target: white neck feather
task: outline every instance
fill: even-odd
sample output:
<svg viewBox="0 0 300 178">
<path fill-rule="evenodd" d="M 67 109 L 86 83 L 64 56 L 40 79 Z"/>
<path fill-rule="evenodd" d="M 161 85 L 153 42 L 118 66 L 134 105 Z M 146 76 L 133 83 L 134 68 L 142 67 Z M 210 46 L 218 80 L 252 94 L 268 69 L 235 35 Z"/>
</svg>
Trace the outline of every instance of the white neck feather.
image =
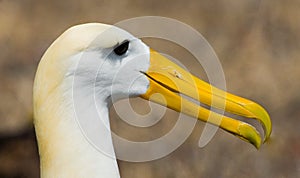
<svg viewBox="0 0 300 178">
<path fill-rule="evenodd" d="M 39 148 L 41 167 L 41 177 L 100 177 L 115 178 L 120 177 L 114 151 L 109 123 L 108 103 L 104 95 L 99 94 L 97 105 L 98 106 L 97 115 L 89 113 L 95 113 L 94 103 L 90 103 L 94 97 L 92 88 L 84 87 L 80 87 L 79 95 L 74 98 L 74 93 L 72 96 L 71 82 L 71 78 L 63 82 L 64 84 L 53 89 L 44 101 L 35 112 L 35 125 Z M 39 85 L 39 81 L 43 79 L 37 78 L 35 85 L 35 91 L 38 91 Z M 38 95 L 42 92 L 35 92 L 35 98 L 44 98 Z M 35 105 L 38 105 L 39 100 L 35 99 Z M 84 118 L 84 125 L 79 121 Z M 96 148 L 100 145 L 102 151 Z M 95 147 L 92 143 L 96 144 Z"/>
</svg>

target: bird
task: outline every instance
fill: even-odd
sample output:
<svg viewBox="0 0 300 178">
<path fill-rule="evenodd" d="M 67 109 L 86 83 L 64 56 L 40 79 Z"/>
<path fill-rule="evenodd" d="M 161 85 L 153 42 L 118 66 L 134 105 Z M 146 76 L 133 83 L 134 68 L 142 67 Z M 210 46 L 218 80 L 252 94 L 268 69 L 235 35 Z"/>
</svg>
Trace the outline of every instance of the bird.
<svg viewBox="0 0 300 178">
<path fill-rule="evenodd" d="M 130 97 L 139 97 L 159 104 L 205 122 L 211 123 L 253 145 L 257 148 L 271 136 L 272 124 L 268 112 L 260 105 L 250 100 L 230 93 L 217 88 L 195 76 L 150 47 L 140 39 L 135 37 L 127 31 L 113 25 L 98 23 L 86 23 L 70 27 L 57 38 L 46 51 L 39 62 L 34 81 L 33 94 L 34 123 L 40 159 L 40 173 L 42 178 L 53 177 L 107 177 L 111 178 L 120 177 L 119 171 L 114 149 L 109 122 L 109 109 L 114 101 Z M 259 133 L 255 127 L 247 123 L 218 113 L 202 106 L 192 101 L 193 99 L 213 108 L 222 109 L 227 112 L 247 118 L 258 120 L 264 130 L 264 137 Z M 82 131 L 84 126 L 92 135 L 96 135 L 94 139 L 105 147 L 113 156 L 109 156 L 97 150 Z M 95 122 L 98 118 L 104 123 L 99 131 Z M 98 114 L 94 116 L 95 107 Z"/>
</svg>

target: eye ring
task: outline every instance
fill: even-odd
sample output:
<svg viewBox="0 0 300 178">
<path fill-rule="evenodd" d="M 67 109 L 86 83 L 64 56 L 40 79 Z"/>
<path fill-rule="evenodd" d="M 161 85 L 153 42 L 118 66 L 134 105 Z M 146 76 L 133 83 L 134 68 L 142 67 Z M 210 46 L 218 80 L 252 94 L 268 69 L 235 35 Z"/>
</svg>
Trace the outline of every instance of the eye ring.
<svg viewBox="0 0 300 178">
<path fill-rule="evenodd" d="M 114 49 L 114 53 L 119 56 L 120 56 L 126 53 L 129 47 L 129 42 L 130 41 L 126 40 L 123 42 L 118 46 Z"/>
</svg>

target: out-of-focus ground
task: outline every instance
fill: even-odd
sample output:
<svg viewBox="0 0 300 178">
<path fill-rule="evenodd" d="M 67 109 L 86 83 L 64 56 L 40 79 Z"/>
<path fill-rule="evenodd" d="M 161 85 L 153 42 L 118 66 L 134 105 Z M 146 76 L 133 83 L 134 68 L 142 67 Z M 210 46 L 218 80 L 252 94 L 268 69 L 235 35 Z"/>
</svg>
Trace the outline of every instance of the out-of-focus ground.
<svg viewBox="0 0 300 178">
<path fill-rule="evenodd" d="M 113 24 L 121 20 L 138 16 L 152 15 L 170 17 L 188 24 L 200 32 L 205 37 L 215 50 L 222 64 L 226 78 L 227 88 L 230 92 L 252 99 L 263 105 L 269 111 L 273 124 L 272 139 L 259 150 L 223 131 L 219 130 L 210 143 L 205 147 L 200 149 L 197 145 L 204 123 L 198 122 L 192 134 L 182 146 L 168 156 L 158 160 L 144 163 L 134 163 L 119 161 L 122 178 L 141 177 L 147 178 L 168 177 L 296 177 L 300 177 L 300 81 L 300 1 L 296 0 L 285 1 L 273 0 L 244 0 L 238 1 L 228 0 L 206 1 L 177 0 L 157 1 L 123 1 L 107 0 L 83 1 L 77 2 L 69 0 L 60 1 L 14 0 L 0 0 L 0 177 L 39 177 L 39 166 L 37 148 L 32 123 L 32 87 L 35 71 L 41 56 L 54 39 L 66 29 L 75 24 L 87 22 L 99 22 Z M 111 118 L 112 130 L 117 133 L 133 140 L 150 140 L 168 132 L 176 122 L 176 113 L 172 111 L 153 127 L 144 129 L 135 129 L 123 123 L 112 111 Z M 196 67 L 192 60 L 187 59 L 192 56 L 175 46 L 168 47 L 165 42 L 147 41 L 157 50 L 165 52 L 182 61 L 192 72 L 197 73 L 200 66 Z M 133 102 L 142 102 L 136 98 Z"/>
</svg>

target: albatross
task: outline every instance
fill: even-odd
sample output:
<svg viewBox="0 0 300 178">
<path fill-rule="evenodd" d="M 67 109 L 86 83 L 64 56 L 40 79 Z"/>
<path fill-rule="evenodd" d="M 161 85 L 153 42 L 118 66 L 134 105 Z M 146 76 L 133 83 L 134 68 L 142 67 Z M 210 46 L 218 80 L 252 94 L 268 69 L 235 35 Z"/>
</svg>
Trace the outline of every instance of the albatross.
<svg viewBox="0 0 300 178">
<path fill-rule="evenodd" d="M 86 127 L 91 129 L 95 134 L 97 140 L 97 131 L 93 126 L 93 121 L 99 119 L 105 124 L 108 134 L 100 136 L 98 141 L 103 143 L 114 155 L 114 149 L 109 124 L 109 109 L 113 101 L 129 97 L 139 97 L 162 105 L 195 118 L 218 126 L 227 132 L 236 136 L 258 148 L 269 138 L 272 130 L 270 117 L 263 107 L 252 101 L 229 93 L 219 89 L 200 79 L 190 73 L 164 56 L 149 47 L 139 39 L 124 30 L 114 26 L 98 23 L 88 23 L 74 26 L 68 29 L 56 39 L 46 51 L 39 63 L 35 78 L 33 92 L 34 120 L 40 159 L 41 177 L 103 177 L 111 178 L 120 177 L 117 161 L 115 157 L 108 156 L 95 148 L 87 139 L 77 118 L 79 112 L 83 118 L 83 122 L 87 121 Z M 245 122 L 225 116 L 201 106 L 194 101 L 198 101 L 210 107 L 220 109 L 238 116 L 257 120 L 262 126 L 265 131 L 262 137 L 255 127 Z M 98 118 L 91 119 L 91 114 L 94 103 L 97 105 Z M 74 103 L 74 98 L 82 104 L 78 110 Z M 119 76 L 120 71 L 124 72 Z M 93 101 L 89 101 L 92 97 Z"/>
</svg>

